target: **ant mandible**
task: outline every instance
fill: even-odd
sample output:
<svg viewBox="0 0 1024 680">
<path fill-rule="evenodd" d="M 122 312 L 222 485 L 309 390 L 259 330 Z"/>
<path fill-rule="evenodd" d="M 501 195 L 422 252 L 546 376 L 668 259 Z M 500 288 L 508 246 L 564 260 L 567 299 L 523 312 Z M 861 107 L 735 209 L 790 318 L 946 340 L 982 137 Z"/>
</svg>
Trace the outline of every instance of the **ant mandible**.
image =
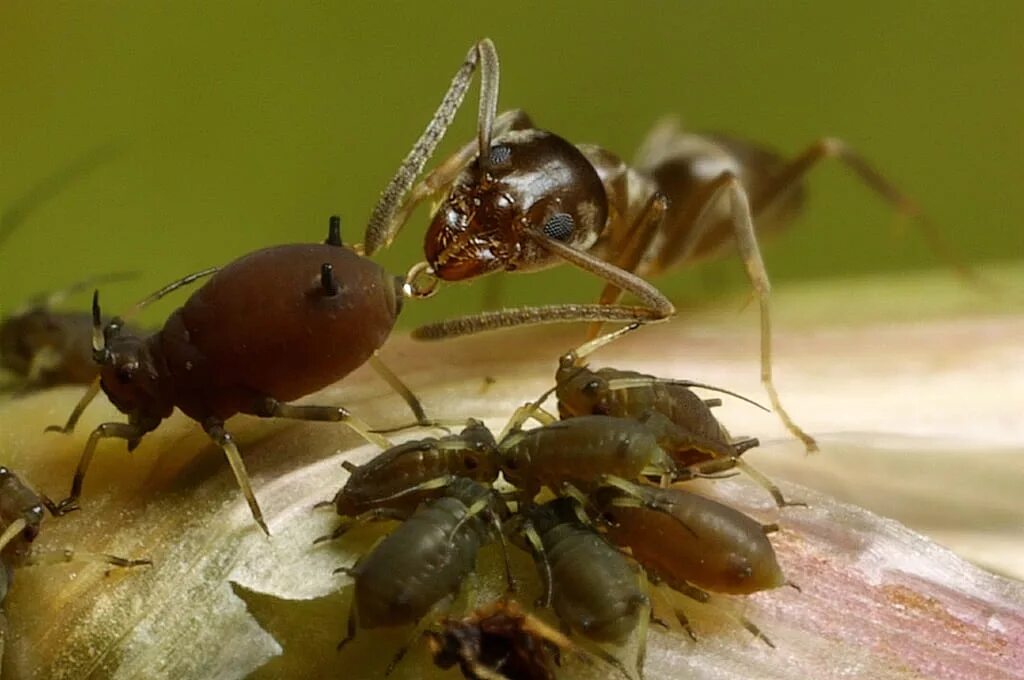
<svg viewBox="0 0 1024 680">
<path fill-rule="evenodd" d="M 804 175 L 824 158 L 838 158 L 868 186 L 902 213 L 918 219 L 932 247 L 966 274 L 917 207 L 849 146 L 837 139 L 821 139 L 791 161 L 756 144 L 730 137 L 684 133 L 673 119 L 662 122 L 648 136 L 633 167 L 599 145 L 573 144 L 551 132 L 535 128 L 525 112 L 513 109 L 496 116 L 499 75 L 498 57 L 490 39 L 474 44 L 434 116 L 383 193 L 369 221 L 364 243 L 368 255 L 390 244 L 418 204 L 434 195 L 444 193 L 425 236 L 425 261 L 412 267 L 406 281 L 422 296 L 433 294 L 440 280 L 466 280 L 497 271 L 535 271 L 567 261 L 607 280 L 597 305 L 565 305 L 486 312 L 426 325 L 413 332 L 417 338 L 437 339 L 508 326 L 556 321 L 593 321 L 603 314 L 622 320 L 646 321 L 666 319 L 675 312 L 669 300 L 638 276 L 648 276 L 719 252 L 734 242 L 760 306 L 761 378 L 773 407 L 789 431 L 803 441 L 808 451 L 817 449 L 815 441 L 793 422 L 781 403 L 772 378 L 770 284 L 755 232 L 755 220 L 762 231 L 782 229 L 796 216 L 802 204 Z M 463 146 L 414 186 L 414 181 L 446 132 L 479 65 L 481 75 L 477 139 Z M 625 307 L 616 304 L 624 291 L 637 295 L 643 307 Z M 589 337 L 598 335 L 594 324 Z"/>
</svg>

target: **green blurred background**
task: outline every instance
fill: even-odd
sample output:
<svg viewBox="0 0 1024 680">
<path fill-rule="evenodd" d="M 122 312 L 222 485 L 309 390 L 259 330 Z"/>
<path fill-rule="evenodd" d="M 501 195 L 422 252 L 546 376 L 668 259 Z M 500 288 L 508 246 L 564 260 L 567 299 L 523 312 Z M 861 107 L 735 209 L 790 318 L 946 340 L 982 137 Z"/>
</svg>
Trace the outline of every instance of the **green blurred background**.
<svg viewBox="0 0 1024 680">
<path fill-rule="evenodd" d="M 527 108 L 537 123 L 577 142 L 598 142 L 628 158 L 655 119 L 676 112 L 693 128 L 736 132 L 794 154 L 821 135 L 841 136 L 860 150 L 925 207 L 965 259 L 975 263 L 1022 258 L 1024 202 L 1024 91 L 1022 87 L 1024 3 L 915 2 L 807 3 L 736 1 L 713 3 L 541 3 L 85 2 L 3 2 L 0 9 L 0 207 L 10 206 L 35 185 L 103 144 L 119 145 L 121 152 L 40 205 L 0 247 L 0 300 L 6 311 L 35 292 L 64 285 L 92 273 L 141 270 L 140 280 L 104 289 L 112 307 L 123 304 L 182 274 L 271 244 L 322 239 L 327 215 L 342 214 L 348 240 L 358 240 L 376 197 L 426 122 L 471 43 L 484 35 L 495 39 L 502 61 L 501 108 Z M 936 267 L 936 260 L 915 232 L 894 236 L 892 212 L 832 161 L 811 176 L 811 206 L 793 229 L 766 245 L 765 254 L 774 282 Z M 562 288 L 556 301 L 589 300 L 601 285 L 566 267 L 555 274 L 507 277 L 508 302 L 553 301 L 552 284 Z M 658 280 L 676 298 L 697 299 L 744 286 L 740 264 L 726 260 Z M 482 285 L 448 288 L 436 300 L 406 308 L 407 323 L 478 308 Z M 418 213 L 398 243 L 381 261 L 398 273 L 419 259 L 426 214 Z M 476 88 L 441 150 L 445 154 L 473 133 Z M 162 319 L 171 305 L 150 313 Z"/>
</svg>

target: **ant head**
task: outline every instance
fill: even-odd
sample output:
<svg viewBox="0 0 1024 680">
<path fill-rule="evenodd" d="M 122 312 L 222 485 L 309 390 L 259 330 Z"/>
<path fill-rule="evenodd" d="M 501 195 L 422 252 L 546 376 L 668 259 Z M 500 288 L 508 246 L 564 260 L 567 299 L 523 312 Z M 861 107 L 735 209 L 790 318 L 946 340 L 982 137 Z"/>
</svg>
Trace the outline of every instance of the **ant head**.
<svg viewBox="0 0 1024 680">
<path fill-rule="evenodd" d="M 546 131 L 531 129 L 505 133 L 493 144 L 484 163 L 478 156 L 460 175 L 453 184 L 448 195 L 436 212 L 426 235 L 425 250 L 427 260 L 438 277 L 445 280 L 462 280 L 501 270 L 534 269 L 550 265 L 554 257 L 526 232 L 540 233 L 550 238 L 584 249 L 593 244 L 607 220 L 607 199 L 599 176 L 581 152 L 564 139 Z"/>
<path fill-rule="evenodd" d="M 102 322 L 97 290 L 93 299 L 93 358 L 100 367 L 101 386 L 113 404 L 123 413 L 145 415 L 158 414 L 165 410 L 160 372 L 149 343 L 144 339 L 131 334 L 122 334 L 124 323 L 119 317 L 114 317 L 104 326 Z"/>
</svg>

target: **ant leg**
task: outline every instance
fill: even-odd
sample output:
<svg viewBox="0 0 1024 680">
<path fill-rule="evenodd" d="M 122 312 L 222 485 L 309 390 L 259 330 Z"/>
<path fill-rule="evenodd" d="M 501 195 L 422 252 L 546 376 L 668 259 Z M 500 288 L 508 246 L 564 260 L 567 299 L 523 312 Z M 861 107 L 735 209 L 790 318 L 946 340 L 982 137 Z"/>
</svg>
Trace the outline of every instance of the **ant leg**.
<svg viewBox="0 0 1024 680">
<path fill-rule="evenodd" d="M 44 431 L 47 432 L 57 432 L 65 434 L 70 434 L 75 428 L 79 419 L 93 399 L 96 397 L 100 389 L 100 378 L 98 375 L 90 384 L 74 408 L 68 419 L 63 427 L 55 425 L 47 426 Z"/>
<path fill-rule="evenodd" d="M 84 448 L 74 475 L 69 496 L 56 505 L 56 517 L 78 509 L 77 501 L 81 494 L 85 476 L 100 439 L 107 438 L 120 438 L 126 440 L 130 448 L 146 433 L 141 427 L 132 424 L 108 422 L 97 426 L 90 435 Z"/>
<path fill-rule="evenodd" d="M 259 402 L 254 415 L 270 418 L 274 417 L 301 420 L 336 422 L 342 422 L 370 443 L 384 449 L 390 448 L 391 444 L 388 440 L 381 436 L 372 432 L 367 424 L 343 407 L 307 405 L 297 405 L 284 403 L 270 397 L 268 397 Z"/>
<path fill-rule="evenodd" d="M 827 137 L 816 141 L 775 174 L 763 191 L 757 194 L 751 201 L 753 213 L 756 217 L 772 207 L 791 190 L 795 189 L 814 166 L 824 159 L 836 158 L 858 177 L 864 185 L 892 206 L 898 213 L 915 221 L 933 254 L 948 265 L 963 279 L 975 285 L 981 284 L 976 273 L 958 256 L 937 227 L 924 215 L 918 204 L 893 185 L 862 156 L 840 139 Z"/>
<path fill-rule="evenodd" d="M 478 146 L 482 157 L 489 148 L 496 113 L 500 70 L 497 54 L 493 44 L 489 39 L 483 39 L 471 47 L 462 65 L 455 74 L 447 91 L 426 128 L 402 162 L 382 194 L 370 218 L 365 235 L 365 251 L 368 256 L 390 244 L 402 225 L 394 220 L 397 208 L 447 131 L 461 105 L 479 63 L 481 71 L 480 100 L 478 114 Z"/>
<path fill-rule="evenodd" d="M 112 555 L 100 553 L 77 551 L 69 549 L 62 550 L 31 553 L 23 564 L 26 566 L 45 565 L 72 562 L 88 562 L 108 564 L 116 567 L 127 568 L 152 565 L 152 560 L 147 558 L 139 559 L 130 559 Z"/>
<path fill-rule="evenodd" d="M 653 192 L 626 234 L 625 242 L 612 247 L 612 252 L 619 251 L 612 264 L 627 272 L 635 272 L 639 266 L 643 257 L 659 233 L 660 228 L 663 223 L 668 206 L 667 198 L 661 192 Z M 598 304 L 613 305 L 622 297 L 623 290 L 613 283 L 608 283 L 602 291 L 599 298 Z M 589 328 L 588 337 L 593 338 L 599 334 L 601 325 L 595 323 Z"/>
<path fill-rule="evenodd" d="M 208 435 L 223 451 L 227 457 L 230 466 L 254 519 L 266 535 L 271 536 L 266 524 L 261 510 L 254 494 L 249 477 L 239 451 L 231 435 L 224 428 L 222 422 L 216 419 L 210 419 L 202 424 Z"/>
<path fill-rule="evenodd" d="M 423 426 L 431 426 L 435 423 L 428 419 L 420 401 L 416 396 L 386 364 L 379 358 L 379 353 L 375 352 L 369 359 L 370 365 L 393 390 L 400 395 L 410 408 L 418 425 Z"/>
<path fill-rule="evenodd" d="M 699 200 L 694 200 L 692 205 L 699 206 L 693 228 L 678 247 L 679 251 L 671 250 L 667 244 L 664 252 L 679 252 L 676 260 L 684 260 L 701 241 L 714 222 L 711 208 L 720 200 L 728 198 L 731 223 L 739 254 L 759 303 L 761 326 L 761 380 L 773 408 L 789 432 L 802 441 L 808 453 L 819 450 L 816 441 L 795 423 L 781 403 L 772 377 L 772 341 L 771 320 L 769 306 L 770 284 L 755 234 L 748 197 L 737 177 L 730 172 L 725 172 L 709 183 Z"/>
</svg>

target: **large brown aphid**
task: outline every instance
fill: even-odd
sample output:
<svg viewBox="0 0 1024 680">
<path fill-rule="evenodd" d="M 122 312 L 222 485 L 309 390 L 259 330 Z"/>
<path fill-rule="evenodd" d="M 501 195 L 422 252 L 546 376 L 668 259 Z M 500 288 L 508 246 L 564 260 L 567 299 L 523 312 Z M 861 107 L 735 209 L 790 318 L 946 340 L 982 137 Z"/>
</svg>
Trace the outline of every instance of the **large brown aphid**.
<svg viewBox="0 0 1024 680">
<path fill-rule="evenodd" d="M 218 271 L 169 317 L 162 329 L 145 339 L 125 332 L 117 317 L 102 326 L 97 295 L 93 309 L 93 353 L 101 369 L 100 385 L 113 404 L 128 417 L 128 423 L 103 423 L 91 433 L 72 481 L 70 496 L 59 505 L 61 513 L 76 507 L 86 472 L 100 439 L 123 438 L 131 450 L 177 408 L 197 422 L 224 451 L 258 525 L 268 531 L 236 445 L 223 422 L 238 412 L 257 416 L 344 422 L 369 441 L 387 448 L 387 441 L 373 433 L 344 407 L 287 404 L 343 378 L 368 360 L 378 369 L 382 368 L 374 354 L 390 334 L 403 300 L 402 281 L 342 244 L 338 218 L 333 218 L 326 243 L 282 245 L 259 250 L 230 263 Z M 81 401 L 64 431 L 70 429 L 95 390 Z M 150 296 L 155 299 L 194 278 L 188 277 Z M 414 413 L 422 419 L 422 409 L 413 402 Z M 394 386 L 394 377 L 388 370 L 385 375 Z"/>
<path fill-rule="evenodd" d="M 767 535 L 778 527 L 762 525 L 735 509 L 699 495 L 676 488 L 659 488 L 631 483 L 621 479 L 609 478 L 591 497 L 592 504 L 602 513 L 608 537 L 618 545 L 629 548 L 633 557 L 642 565 L 651 578 L 663 582 L 673 589 L 701 602 L 709 601 L 708 591 L 732 594 L 747 594 L 788 585 Z M 771 644 L 758 628 L 740 616 L 739 621 L 756 636 Z"/>
<path fill-rule="evenodd" d="M 499 468 L 494 437 L 484 424 L 471 419 L 460 434 L 405 442 L 380 453 L 364 465 L 356 466 L 346 460 L 343 465 L 350 474 L 344 485 L 330 502 L 321 505 L 333 505 L 339 515 L 353 520 L 344 523 L 327 538 L 338 538 L 356 523 L 376 519 L 405 519 L 424 501 L 444 495 L 447 487 L 459 478 L 471 479 L 484 484 L 491 484 L 498 478 Z"/>
<path fill-rule="evenodd" d="M 465 578 L 474 570 L 479 549 L 492 538 L 503 538 L 499 521 L 508 512 L 493 490 L 470 479 L 458 478 L 446 487 L 444 496 L 429 502 L 383 539 L 353 567 L 341 569 L 355 580 L 355 593 L 348 621 L 348 634 L 339 645 L 339 649 L 355 637 L 357 628 L 391 627 L 416 623 L 437 608 L 442 607 L 456 596 Z M 388 673 L 400 660 L 409 646 L 404 646 L 392 661 Z"/>
</svg>

